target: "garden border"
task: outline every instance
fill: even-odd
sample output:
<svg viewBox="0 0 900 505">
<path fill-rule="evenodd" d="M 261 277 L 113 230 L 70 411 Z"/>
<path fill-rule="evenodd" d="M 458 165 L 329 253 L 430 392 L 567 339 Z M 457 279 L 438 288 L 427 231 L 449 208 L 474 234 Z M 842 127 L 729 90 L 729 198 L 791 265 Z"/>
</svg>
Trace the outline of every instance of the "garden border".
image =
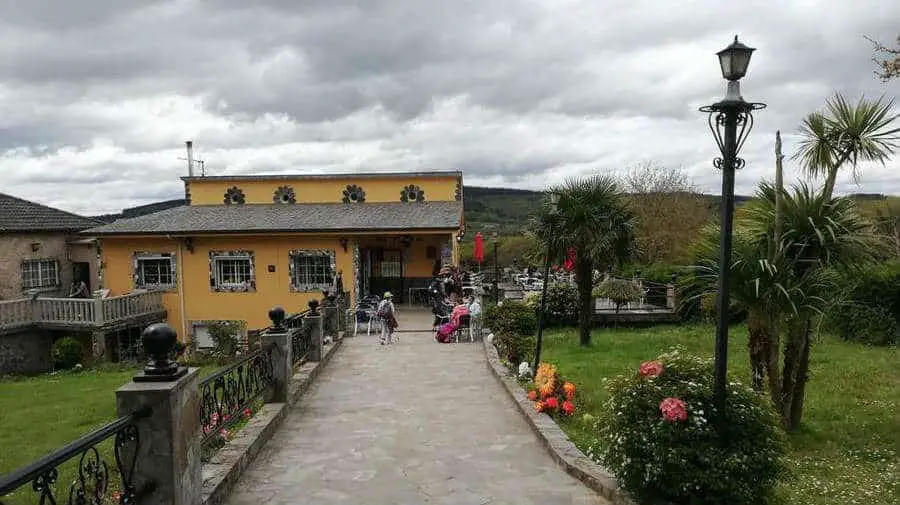
<svg viewBox="0 0 900 505">
<path fill-rule="evenodd" d="M 294 374 L 288 387 L 288 403 L 267 403 L 251 418 L 246 426 L 236 434 L 234 439 L 228 442 L 209 462 L 202 465 L 203 480 L 202 493 L 202 505 L 220 505 L 225 503 L 230 493 L 236 485 L 240 477 L 277 430 L 290 410 L 310 387 L 343 342 L 342 338 L 325 347 L 321 361 L 304 363 Z"/>
<path fill-rule="evenodd" d="M 551 456 L 565 471 L 608 500 L 615 505 L 635 505 L 619 487 L 615 477 L 607 470 L 590 459 L 578 448 L 549 416 L 535 411 L 533 402 L 528 399 L 526 393 L 515 378 L 500 361 L 496 348 L 490 339 L 485 338 L 483 342 L 487 365 L 493 375 L 502 385 Z"/>
</svg>

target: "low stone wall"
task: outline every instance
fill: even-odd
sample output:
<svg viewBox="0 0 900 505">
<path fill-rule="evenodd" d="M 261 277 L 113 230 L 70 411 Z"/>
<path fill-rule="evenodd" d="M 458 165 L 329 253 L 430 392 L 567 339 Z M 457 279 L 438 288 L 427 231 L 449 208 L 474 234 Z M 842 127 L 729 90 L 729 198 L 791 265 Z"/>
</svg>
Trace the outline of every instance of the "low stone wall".
<svg viewBox="0 0 900 505">
<path fill-rule="evenodd" d="M 575 446 L 567 436 L 549 416 L 536 412 L 534 405 L 516 379 L 503 364 L 500 360 L 496 348 L 488 339 L 484 339 L 484 348 L 488 367 L 494 377 L 501 383 L 541 442 L 556 462 L 562 466 L 566 471 L 615 505 L 635 505 L 619 488 L 614 476 L 607 470 L 589 458 Z"/>
<path fill-rule="evenodd" d="M 334 343 L 325 345 L 322 361 L 305 363 L 293 376 L 289 386 L 287 403 L 267 403 L 229 443 L 222 448 L 209 462 L 204 464 L 202 468 L 203 480 L 202 505 L 218 505 L 223 504 L 245 470 L 272 437 L 290 410 L 308 389 L 344 341 L 338 338 Z"/>
<path fill-rule="evenodd" d="M 53 339 L 51 332 L 32 328 L 26 328 L 19 331 L 0 335 L 0 375 L 15 374 L 38 374 L 50 371 L 52 366 L 51 357 L 51 350 Z"/>
</svg>

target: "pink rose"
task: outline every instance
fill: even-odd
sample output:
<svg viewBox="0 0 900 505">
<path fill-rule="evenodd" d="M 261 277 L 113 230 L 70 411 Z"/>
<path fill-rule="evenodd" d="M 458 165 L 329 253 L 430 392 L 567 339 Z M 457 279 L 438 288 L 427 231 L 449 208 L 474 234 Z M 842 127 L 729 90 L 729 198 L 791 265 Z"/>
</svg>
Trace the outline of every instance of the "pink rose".
<svg viewBox="0 0 900 505">
<path fill-rule="evenodd" d="M 687 408 L 685 402 L 678 398 L 669 397 L 662 400 L 659 407 L 664 420 L 668 422 L 672 422 L 685 421 L 688 416 Z"/>
<path fill-rule="evenodd" d="M 662 363 L 658 361 L 645 361 L 640 366 L 640 375 L 643 377 L 657 377 L 663 372 L 664 368 Z"/>
</svg>

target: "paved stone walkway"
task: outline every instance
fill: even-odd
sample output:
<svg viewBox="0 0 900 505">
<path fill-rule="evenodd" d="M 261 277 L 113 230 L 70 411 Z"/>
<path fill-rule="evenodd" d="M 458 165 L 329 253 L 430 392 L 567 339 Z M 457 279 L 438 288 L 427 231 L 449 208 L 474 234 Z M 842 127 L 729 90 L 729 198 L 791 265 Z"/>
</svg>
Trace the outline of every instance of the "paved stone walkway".
<svg viewBox="0 0 900 505">
<path fill-rule="evenodd" d="M 555 465 L 496 380 L 488 372 L 481 343 L 436 344 L 427 333 L 403 333 L 399 344 L 378 346 L 376 336 L 348 338 L 308 393 L 304 396 L 241 479 L 227 502 L 231 505 L 292 504 L 513 504 L 606 504 L 600 497 Z"/>
</svg>

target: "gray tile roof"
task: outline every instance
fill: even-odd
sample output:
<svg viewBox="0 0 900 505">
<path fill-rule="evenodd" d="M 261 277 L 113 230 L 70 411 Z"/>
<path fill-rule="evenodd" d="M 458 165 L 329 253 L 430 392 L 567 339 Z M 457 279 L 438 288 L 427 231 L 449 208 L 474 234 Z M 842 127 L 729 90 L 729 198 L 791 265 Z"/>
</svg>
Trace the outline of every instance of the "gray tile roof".
<svg viewBox="0 0 900 505">
<path fill-rule="evenodd" d="M 348 231 L 454 229 L 459 227 L 462 214 L 462 202 L 382 203 L 345 204 L 341 203 L 289 204 L 205 205 L 183 206 L 143 216 L 121 220 L 82 232 L 89 235 L 145 234 L 185 234 L 293 231 L 302 232 L 329 231 Z"/>
<path fill-rule="evenodd" d="M 0 193 L 0 233 L 7 232 L 64 232 L 77 231 L 96 226 L 101 222 L 2 193 Z"/>
</svg>

